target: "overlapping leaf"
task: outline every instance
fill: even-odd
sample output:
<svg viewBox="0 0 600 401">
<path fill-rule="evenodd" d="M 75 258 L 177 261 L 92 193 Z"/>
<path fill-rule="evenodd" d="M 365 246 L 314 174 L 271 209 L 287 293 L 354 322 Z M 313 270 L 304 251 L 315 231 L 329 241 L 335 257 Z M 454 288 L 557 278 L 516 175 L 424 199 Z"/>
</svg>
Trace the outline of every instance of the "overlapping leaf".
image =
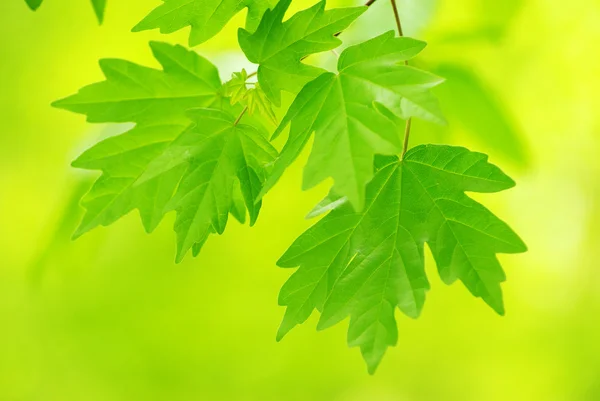
<svg viewBox="0 0 600 401">
<path fill-rule="evenodd" d="M 437 102 L 428 89 L 442 82 L 440 78 L 415 68 L 405 66 L 403 62 L 415 56 L 425 47 L 425 43 L 413 39 L 395 37 L 392 31 L 366 42 L 349 48 L 342 53 L 338 65 L 339 74 L 326 73 L 307 84 L 298 95 L 275 134 L 276 136 L 290 123 L 291 128 L 288 140 L 262 193 L 273 186 L 290 164 L 295 160 L 315 131 L 313 149 L 304 173 L 304 189 L 310 188 L 328 177 L 333 177 L 335 191 L 348 199 L 359 210 L 363 207 L 365 186 L 373 175 L 373 158 L 375 154 L 393 155 L 402 152 L 400 132 L 404 130 L 404 124 L 401 118 L 417 117 L 436 122 L 444 122 Z"/>
<path fill-rule="evenodd" d="M 323 73 L 322 69 L 304 64 L 300 60 L 309 55 L 333 49 L 339 46 L 341 42 L 335 35 L 345 29 L 365 11 L 367 7 L 340 8 L 325 11 L 325 0 L 320 2 L 308 9 L 297 13 L 283 23 L 283 19 L 292 0 L 281 0 L 273 10 L 267 10 L 256 32 L 252 33 L 241 28 L 239 32 L 239 42 L 242 49 L 250 61 L 259 65 L 258 72 L 258 80 L 267 95 L 277 106 L 280 102 L 280 91 L 284 90 L 294 93 L 298 93 L 306 83 Z"/>
<path fill-rule="evenodd" d="M 78 94 L 54 103 L 54 106 L 87 115 L 88 121 L 93 123 L 116 122 L 134 122 L 139 124 L 180 121 L 185 118 L 185 111 L 191 108 L 208 106 L 217 99 L 221 86 L 220 79 L 216 67 L 193 51 L 189 51 L 180 46 L 172 46 L 164 43 L 152 42 L 151 47 L 154 55 L 163 67 L 163 71 L 145 67 L 124 60 L 106 59 L 100 61 L 100 66 L 107 80 L 81 89 Z"/>
<path fill-rule="evenodd" d="M 160 155 L 169 143 L 175 139 L 185 129 L 185 125 L 163 125 L 159 124 L 137 127 L 126 133 L 102 141 L 81 155 L 72 165 L 77 168 L 102 171 L 102 175 L 83 198 L 82 203 L 86 210 L 84 217 L 74 236 L 78 237 L 100 225 L 106 226 L 111 224 L 134 209 L 139 209 L 142 221 L 147 232 L 153 231 L 162 219 L 165 207 L 181 177 L 182 170 L 175 170 L 137 187 L 132 186 L 152 160 Z"/>
<path fill-rule="evenodd" d="M 248 8 L 248 13 L 246 21 L 246 28 L 252 32 L 257 27 L 265 11 L 276 4 L 277 0 L 163 0 L 164 3 L 155 9 L 145 18 L 133 28 L 133 32 L 154 29 L 160 29 L 161 33 L 172 33 L 191 25 L 191 31 L 189 41 L 190 46 L 194 46 L 204 42 L 218 34 L 229 21 L 244 8 Z"/>
<path fill-rule="evenodd" d="M 443 81 L 436 76 L 404 64 L 426 47 L 424 42 L 387 33 L 345 50 L 339 58 L 337 75 L 302 63 L 306 56 L 339 47 L 337 35 L 359 17 L 367 7 L 325 10 L 325 0 L 283 21 L 292 0 L 281 0 L 274 9 L 276 0 L 166 0 L 133 30 L 159 29 L 166 34 L 191 25 L 190 44 L 198 44 L 214 36 L 239 12 L 248 7 L 247 29 L 239 29 L 239 43 L 250 61 L 258 64 L 257 83 L 249 83 L 245 69 L 222 86 L 217 69 L 202 57 L 181 47 L 152 42 L 151 48 L 163 68 L 162 72 L 121 60 L 102 60 L 100 64 L 107 80 L 82 89 L 78 94 L 58 102 L 54 106 L 86 115 L 90 122 L 128 122 L 137 124 L 128 132 L 102 141 L 75 160 L 73 166 L 103 172 L 83 201 L 87 211 L 76 235 L 112 222 L 137 208 L 147 231 L 153 231 L 167 211 L 176 210 L 177 262 L 190 250 L 196 255 L 211 234 L 223 234 L 230 214 L 243 223 L 248 215 L 253 226 L 261 207 L 260 199 L 277 181 L 315 133 L 313 149 L 304 173 L 304 188 L 309 188 L 330 177 L 335 181 L 331 193 L 310 215 L 330 213 L 297 239 L 277 264 L 297 269 L 281 290 L 279 303 L 287 307 L 278 335 L 279 339 L 318 309 L 321 313 L 318 328 L 324 329 L 350 316 L 348 343 L 360 347 L 370 372 L 374 372 L 388 347 L 397 344 L 396 307 L 412 318 L 420 316 L 429 286 L 424 267 L 424 245 L 429 245 L 444 283 L 460 280 L 474 296 L 481 298 L 498 313 L 504 313 L 500 283 L 506 278 L 495 254 L 525 252 L 525 245 L 507 225 L 464 192 L 497 192 L 511 187 L 515 183 L 481 154 L 462 148 L 432 145 L 415 147 L 400 161 L 395 155 L 403 151 L 401 137 L 406 120 L 414 117 L 441 124 L 445 120 L 430 89 Z M 279 105 L 282 91 L 299 93 L 273 137 L 291 125 L 289 137 L 280 157 L 267 139 L 261 125 L 251 119 L 253 110 L 275 121 L 271 103 Z M 101 20 L 106 0 L 91 0 Z M 26 0 L 35 9 L 42 0 Z"/>
<path fill-rule="evenodd" d="M 250 125 L 238 124 L 235 118 L 229 114 L 215 109 L 198 109 L 188 112 L 195 124 L 167 148 L 160 157 L 153 161 L 139 181 L 140 185 L 183 166 L 187 168 L 175 195 L 169 203 L 169 208 L 177 211 L 175 230 L 178 235 L 178 261 L 196 244 L 203 244 L 211 233 L 223 234 L 230 213 L 235 215 L 239 208 L 234 200 L 236 180 L 239 184 L 244 202 L 249 212 L 251 225 L 255 223 L 261 204 L 254 202 L 268 173 L 267 168 L 277 156 L 277 152 L 257 129 Z"/>
<path fill-rule="evenodd" d="M 106 77 L 105 81 L 83 88 L 78 94 L 57 102 L 54 106 L 87 115 L 89 122 L 134 122 L 138 125 L 127 133 L 106 139 L 85 152 L 72 164 L 77 168 L 100 170 L 103 174 L 83 200 L 87 212 L 75 235 L 79 236 L 99 225 L 109 225 L 135 208 L 139 209 L 142 220 L 147 231 L 152 231 L 163 217 L 164 209 L 183 173 L 182 168 L 166 171 L 141 185 L 133 185 L 147 168 L 190 123 L 185 113 L 190 108 L 210 106 L 220 102 L 219 93 L 221 85 L 217 69 L 204 58 L 179 46 L 173 46 L 162 43 L 152 43 L 151 47 L 155 57 L 163 66 L 163 71 L 147 68 L 122 60 L 103 60 L 99 63 Z"/>
<path fill-rule="evenodd" d="M 250 83 L 251 88 L 248 88 L 248 81 L 249 76 L 244 68 L 241 72 L 234 73 L 232 79 L 225 84 L 225 93 L 230 99 L 231 105 L 240 104 L 246 107 L 249 114 L 252 115 L 257 112 L 268 119 L 275 125 L 277 125 L 277 118 L 273 109 L 272 103 L 267 97 L 259 83 L 255 82 Z"/>
<path fill-rule="evenodd" d="M 91 0 L 92 6 L 99 22 L 102 23 L 104 18 L 104 13 L 106 5 L 106 0 Z M 43 0 L 25 0 L 28 6 L 33 10 L 37 10 L 42 4 Z"/>
<path fill-rule="evenodd" d="M 397 328 L 394 314 L 396 306 L 409 317 L 417 317 L 421 312 L 429 286 L 424 267 L 424 243 L 428 244 L 434 256 L 441 278 L 448 284 L 460 279 L 473 295 L 481 298 L 500 314 L 504 313 L 500 283 L 506 278 L 495 254 L 524 252 L 526 247 L 517 235 L 503 222 L 483 206 L 467 196 L 464 192 L 495 192 L 511 188 L 515 183 L 495 166 L 487 162 L 487 156 L 456 147 L 427 145 L 410 150 L 403 161 L 387 158 L 367 187 L 366 208 L 358 212 L 342 199 L 336 200 L 340 205 L 296 240 L 278 263 L 282 267 L 299 267 L 281 290 L 279 303 L 288 307 L 277 337 L 282 337 L 296 325 L 304 322 L 315 309 L 322 311 L 318 328 L 327 328 L 350 315 L 348 341 L 351 346 L 359 346 L 371 373 L 376 369 L 386 349 L 397 343 Z"/>
<path fill-rule="evenodd" d="M 247 81 L 249 77 L 247 71 L 243 68 L 241 72 L 233 72 L 232 77 L 229 81 L 224 84 L 225 92 L 230 99 L 231 104 L 240 103 L 246 97 L 248 90 L 247 85 Z"/>
</svg>

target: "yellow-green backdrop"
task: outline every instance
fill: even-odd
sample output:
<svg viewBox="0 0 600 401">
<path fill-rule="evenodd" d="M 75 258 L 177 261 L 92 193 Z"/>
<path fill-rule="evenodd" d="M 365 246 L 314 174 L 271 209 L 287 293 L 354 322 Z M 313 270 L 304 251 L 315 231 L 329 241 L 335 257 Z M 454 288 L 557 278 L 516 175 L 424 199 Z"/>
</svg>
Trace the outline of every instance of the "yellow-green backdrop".
<svg viewBox="0 0 600 401">
<path fill-rule="evenodd" d="M 375 376 L 369 376 L 357 350 L 346 348 L 344 323 L 324 332 L 316 332 L 314 317 L 278 344 L 274 336 L 283 311 L 277 304 L 277 292 L 291 272 L 275 267 L 278 256 L 311 222 L 302 218 L 328 189 L 325 185 L 308 192 L 300 192 L 301 160 L 267 198 L 258 224 L 252 229 L 232 222 L 224 236 L 211 238 L 198 258 L 174 265 L 173 216 L 169 216 L 154 235 L 145 235 L 135 212 L 108 228 L 100 228 L 72 243 L 69 238 L 81 213 L 77 201 L 95 176 L 70 169 L 69 162 L 96 139 L 119 132 L 120 127 L 86 125 L 83 117 L 50 108 L 50 103 L 102 78 L 97 60 L 116 56 L 156 67 L 146 43 L 151 39 L 185 44 L 187 31 L 164 37 L 157 32 L 130 34 L 130 28 L 161 2 L 157 0 L 109 0 L 104 26 L 98 26 L 87 0 L 47 0 L 37 13 L 30 12 L 22 0 L 3 0 L 0 5 L 0 401 L 557 401 L 600 401 L 600 52 L 600 3 L 594 0 L 416 0 L 399 2 L 407 31 L 431 44 L 417 62 L 449 78 L 439 94 L 450 121 L 449 129 L 416 124 L 412 143 L 431 141 L 455 144 L 485 152 L 516 180 L 519 186 L 509 192 L 479 197 L 518 231 L 531 248 L 527 254 L 500 257 L 509 277 L 504 289 L 508 316 L 500 318 L 458 284 L 447 288 L 437 277 L 431 260 L 427 267 L 433 287 L 422 317 L 414 321 L 399 315 L 400 344 L 389 351 Z M 242 65 L 234 34 L 244 18 L 241 14 L 217 37 L 197 49 L 229 73 Z M 381 0 L 344 39 L 355 41 L 394 26 L 387 1 Z M 295 0 L 293 6 L 297 10 L 311 3 Z M 329 4 L 347 5 L 349 0 Z"/>
</svg>

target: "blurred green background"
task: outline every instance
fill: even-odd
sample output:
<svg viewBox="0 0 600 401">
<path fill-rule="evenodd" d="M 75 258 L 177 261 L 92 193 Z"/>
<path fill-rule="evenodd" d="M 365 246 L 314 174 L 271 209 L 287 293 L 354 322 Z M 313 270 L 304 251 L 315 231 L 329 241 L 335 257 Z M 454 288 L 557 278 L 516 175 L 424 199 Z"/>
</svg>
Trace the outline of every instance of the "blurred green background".
<svg viewBox="0 0 600 401">
<path fill-rule="evenodd" d="M 135 212 L 108 228 L 100 228 L 74 242 L 69 240 L 81 214 L 77 201 L 95 176 L 69 168 L 70 161 L 98 138 L 121 132 L 123 127 L 87 125 L 82 117 L 50 108 L 50 103 L 102 78 L 97 62 L 100 57 L 118 57 L 157 67 L 146 43 L 152 39 L 186 44 L 187 30 L 166 37 L 156 32 L 133 34 L 129 32 L 160 0 L 109 1 L 104 26 L 98 26 L 88 1 L 48 0 L 36 14 L 29 11 L 22 0 L 3 0 L 0 5 L 0 393 L 0 401 L 72 401 L 430 401 L 593 401 L 600 400 L 600 152 L 600 3 L 594 0 L 502 0 L 404 0 L 399 3 L 407 33 L 428 41 L 430 46 L 416 62 L 449 79 L 438 93 L 451 125 L 446 129 L 415 123 L 412 144 L 428 141 L 461 145 L 486 153 L 519 183 L 512 191 L 478 197 L 519 232 L 531 249 L 526 255 L 500 256 L 509 278 L 504 287 L 508 316 L 500 318 L 458 284 L 448 287 L 440 282 L 430 259 L 427 267 L 433 287 L 422 317 L 416 322 L 398 314 L 400 336 L 399 345 L 389 351 L 375 376 L 369 376 L 358 351 L 345 346 L 345 324 L 316 333 L 314 317 L 278 344 L 274 336 L 284 309 L 277 306 L 277 291 L 291 272 L 275 267 L 278 257 L 311 222 L 302 218 L 328 189 L 325 185 L 309 192 L 300 192 L 301 160 L 267 198 L 257 226 L 253 229 L 231 222 L 224 236 L 211 238 L 198 258 L 174 265 L 173 216 L 168 216 L 154 235 L 146 236 Z M 197 49 L 222 67 L 224 77 L 245 65 L 235 42 L 236 28 L 244 21 L 241 14 L 217 37 Z M 344 38 L 348 44 L 394 27 L 388 2 L 380 0 Z M 293 0 L 295 10 L 311 4 L 306 0 Z M 331 5 L 349 5 L 348 0 Z"/>
</svg>

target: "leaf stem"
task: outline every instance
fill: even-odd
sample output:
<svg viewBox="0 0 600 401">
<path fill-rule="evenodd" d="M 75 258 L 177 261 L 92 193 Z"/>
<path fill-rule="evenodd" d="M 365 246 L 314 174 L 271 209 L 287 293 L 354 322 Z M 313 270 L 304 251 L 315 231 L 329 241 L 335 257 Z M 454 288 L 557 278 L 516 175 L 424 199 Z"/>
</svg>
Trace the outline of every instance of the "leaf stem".
<svg viewBox="0 0 600 401">
<path fill-rule="evenodd" d="M 406 122 L 404 137 L 403 145 L 403 149 L 401 159 L 403 159 L 406 154 L 408 149 L 411 129 L 412 124 L 412 120 L 410 117 Z M 402 25 L 397 5 L 396 0 L 390 0 L 393 10 L 399 36 L 402 37 L 404 36 Z M 405 59 L 405 65 L 408 65 L 408 61 Z"/>
<path fill-rule="evenodd" d="M 401 159 L 403 159 L 407 152 L 409 144 L 410 132 L 411 131 L 412 119 L 410 118 L 406 121 L 405 132 L 404 136 L 403 149 Z"/>
<path fill-rule="evenodd" d="M 248 106 L 245 106 L 244 108 L 236 120 L 233 125 L 236 126 L 237 126 L 242 118 L 248 110 Z"/>
</svg>

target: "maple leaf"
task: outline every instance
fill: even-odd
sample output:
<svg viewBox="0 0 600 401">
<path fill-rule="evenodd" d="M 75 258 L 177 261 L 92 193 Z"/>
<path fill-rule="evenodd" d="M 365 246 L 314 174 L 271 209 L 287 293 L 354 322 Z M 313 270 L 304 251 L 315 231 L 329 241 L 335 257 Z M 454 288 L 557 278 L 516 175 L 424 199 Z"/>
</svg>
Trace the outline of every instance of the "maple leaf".
<svg viewBox="0 0 600 401">
<path fill-rule="evenodd" d="M 185 130 L 185 125 L 174 125 L 158 124 L 137 127 L 123 134 L 106 139 L 85 152 L 71 164 L 75 168 L 102 171 L 102 175 L 82 199 L 82 204 L 87 211 L 74 235 L 74 239 L 100 225 L 108 226 L 134 209 L 138 209 L 146 231 L 151 232 L 156 228 L 162 219 L 165 207 L 181 177 L 182 169 L 175 169 L 139 186 L 133 185 L 145 170 L 150 162 L 161 154 L 172 141 Z"/>
<path fill-rule="evenodd" d="M 252 33 L 240 28 L 238 35 L 239 44 L 246 55 L 249 61 L 259 65 L 258 72 L 258 80 L 266 94 L 278 107 L 280 103 L 280 91 L 284 90 L 294 93 L 298 93 L 306 83 L 325 72 L 320 68 L 304 64 L 300 61 L 308 55 L 334 49 L 342 43 L 335 35 L 345 29 L 366 10 L 367 6 L 334 9 L 325 11 L 325 0 L 320 2 L 308 9 L 299 12 L 283 23 L 284 16 L 292 0 L 281 0 L 273 10 L 266 11 L 256 31 Z"/>
<path fill-rule="evenodd" d="M 277 118 L 273 109 L 273 105 L 267 97 L 259 83 L 255 82 L 249 83 L 253 88 L 248 88 L 248 81 L 249 76 L 244 68 L 241 72 L 234 73 L 231 80 L 224 85 L 225 89 L 225 95 L 230 98 L 231 105 L 240 104 L 246 106 L 249 114 L 252 115 L 257 112 L 264 116 L 276 126 L 278 123 Z"/>
<path fill-rule="evenodd" d="M 348 199 L 359 210 L 363 207 L 365 186 L 373 175 L 373 159 L 375 154 L 398 154 L 403 150 L 399 132 L 404 132 L 404 122 L 400 118 L 418 117 L 441 124 L 444 120 L 436 100 L 430 92 L 430 88 L 442 82 L 439 77 L 400 63 L 415 56 L 425 47 L 425 43 L 414 39 L 394 36 L 392 31 L 363 43 L 350 47 L 341 54 L 338 64 L 338 74 L 326 73 L 307 84 L 297 96 L 274 135 L 279 135 L 287 125 L 292 124 L 288 140 L 275 164 L 273 171 L 259 197 L 263 195 L 276 183 L 286 169 L 298 156 L 314 132 L 315 136 L 312 152 L 304 171 L 304 189 L 310 188 L 329 177 L 333 177 L 335 191 Z"/>
<path fill-rule="evenodd" d="M 281 267 L 299 267 L 282 288 L 278 303 L 287 307 L 278 335 L 279 340 L 296 325 L 305 322 L 315 308 L 322 312 L 317 328 L 325 329 L 350 316 L 348 339 L 350 346 L 359 346 L 371 374 L 375 371 L 387 348 L 396 344 L 398 335 L 394 312 L 397 306 L 405 315 L 415 318 L 421 313 L 429 285 L 424 268 L 424 242 L 429 245 L 443 281 L 449 284 L 459 279 L 474 296 L 481 298 L 499 314 L 504 313 L 500 283 L 505 280 L 504 272 L 496 257 L 496 253 L 515 253 L 527 251 L 524 243 L 508 226 L 482 205 L 468 197 L 464 192 L 495 192 L 511 188 L 515 183 L 498 168 L 487 161 L 487 156 L 458 147 L 434 145 L 423 145 L 411 149 L 402 161 L 395 158 L 378 159 L 381 165 L 373 179 L 368 185 L 365 210 L 357 212 L 342 198 L 331 196 L 322 206 L 337 202 L 336 208 L 296 240 L 278 262 Z"/>
<path fill-rule="evenodd" d="M 259 83 L 255 83 L 254 88 L 249 89 L 244 99 L 244 103 L 248 106 L 248 111 L 251 115 L 257 112 L 269 119 L 276 127 L 278 123 L 277 118 L 273 109 L 271 101 L 268 99 L 264 91 Z"/>
<path fill-rule="evenodd" d="M 211 233 L 223 234 L 230 213 L 236 214 L 239 209 L 239 202 L 234 202 L 234 187 L 237 180 L 245 205 L 249 212 L 251 226 L 256 221 L 261 205 L 255 201 L 277 152 L 263 135 L 253 126 L 239 123 L 232 115 L 216 109 L 196 109 L 188 113 L 195 124 L 170 145 L 161 156 L 155 159 L 138 182 L 142 184 L 181 166 L 186 166 L 187 170 L 184 175 L 175 195 L 167 208 L 177 210 L 175 229 L 178 235 L 177 261 L 181 260 L 186 252 L 197 244 L 203 244 Z M 194 248 L 195 254 L 200 248 Z"/>
<path fill-rule="evenodd" d="M 227 23 L 238 13 L 245 8 L 249 8 L 246 23 L 246 28 L 253 31 L 258 25 L 265 11 L 276 4 L 276 0 L 163 0 L 163 4 L 159 6 L 133 28 L 134 32 L 159 28 L 161 33 L 172 33 L 190 25 L 191 31 L 188 45 L 193 46 L 203 43 L 220 32 Z"/>
<path fill-rule="evenodd" d="M 221 84 L 217 68 L 207 60 L 196 53 L 178 45 L 174 46 L 164 43 L 152 42 L 150 46 L 155 57 L 163 67 L 163 71 L 141 66 L 125 60 L 115 59 L 100 59 L 100 67 L 106 77 L 105 81 L 82 88 L 77 94 L 54 103 L 52 106 L 87 115 L 88 122 L 98 123 L 113 122 L 132 122 L 140 124 L 186 120 L 185 111 L 191 108 L 208 106 L 218 98 Z"/>
<path fill-rule="evenodd" d="M 91 0 L 92 5 L 99 23 L 102 23 L 104 18 L 104 13 L 106 5 L 106 0 Z M 34 11 L 38 9 L 41 5 L 44 0 L 25 0 L 28 6 Z"/>
<path fill-rule="evenodd" d="M 163 71 L 147 68 L 122 60 L 103 60 L 99 63 L 106 77 L 105 81 L 85 87 L 77 94 L 54 103 L 54 106 L 86 115 L 89 122 L 132 122 L 138 125 L 128 132 L 102 141 L 81 155 L 73 164 L 77 168 L 102 171 L 102 175 L 83 199 L 83 204 L 87 211 L 75 235 L 77 237 L 99 225 L 108 225 L 134 209 L 138 208 L 145 228 L 149 233 L 158 225 L 164 213 L 164 209 L 185 169 L 179 168 L 155 177 L 141 185 L 134 185 L 152 161 L 162 153 L 173 140 L 183 132 L 190 122 L 185 113 L 190 108 L 214 105 L 222 101 L 219 96 L 221 85 L 217 69 L 211 63 L 194 52 L 188 51 L 182 47 L 153 42 L 151 48 L 156 58 L 163 66 Z"/>
<path fill-rule="evenodd" d="M 240 72 L 234 72 L 230 81 L 226 82 L 224 85 L 225 94 L 229 97 L 232 105 L 239 103 L 246 97 L 248 90 L 247 86 L 248 74 L 246 70 L 244 69 Z"/>
</svg>

